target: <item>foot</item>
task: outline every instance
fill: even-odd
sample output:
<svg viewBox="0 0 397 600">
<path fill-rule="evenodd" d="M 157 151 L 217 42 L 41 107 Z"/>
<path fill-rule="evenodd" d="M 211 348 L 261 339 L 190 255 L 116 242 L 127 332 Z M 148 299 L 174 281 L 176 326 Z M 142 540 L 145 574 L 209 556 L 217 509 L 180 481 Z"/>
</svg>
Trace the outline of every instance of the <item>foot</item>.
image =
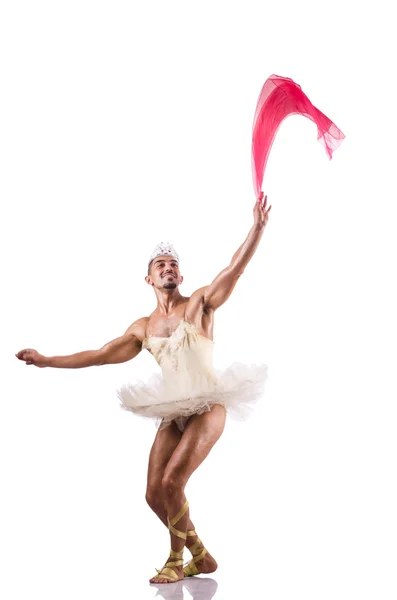
<svg viewBox="0 0 397 600">
<path fill-rule="evenodd" d="M 212 555 L 206 550 L 202 558 L 193 562 L 193 560 L 187 565 L 185 567 L 185 576 L 196 574 L 202 574 L 200 573 L 208 574 L 213 572 L 217 569 L 218 565 L 216 561 Z M 189 546 L 187 546 L 189 550 L 192 548 L 193 559 L 203 553 L 204 547 L 202 543 L 197 544 L 198 537 L 197 536 L 189 536 L 188 539 Z M 198 573 L 195 572 L 197 569 Z"/>
<path fill-rule="evenodd" d="M 157 570 L 158 574 L 150 579 L 150 583 L 174 583 L 183 579 L 184 577 L 183 569 L 183 565 L 174 566 L 175 560 L 171 555 L 164 566 L 161 570 Z"/>
<path fill-rule="evenodd" d="M 199 573 L 198 574 L 204 573 L 205 574 L 213 573 L 217 569 L 218 565 L 216 561 L 208 551 L 205 555 L 201 560 L 194 563 Z"/>
</svg>

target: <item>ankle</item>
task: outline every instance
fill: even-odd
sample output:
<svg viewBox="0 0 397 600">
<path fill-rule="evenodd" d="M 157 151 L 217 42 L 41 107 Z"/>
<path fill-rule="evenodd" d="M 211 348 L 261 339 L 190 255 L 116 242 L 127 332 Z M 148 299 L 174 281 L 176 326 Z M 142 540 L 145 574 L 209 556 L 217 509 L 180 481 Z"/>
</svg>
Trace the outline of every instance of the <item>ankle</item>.
<svg viewBox="0 0 397 600">
<path fill-rule="evenodd" d="M 193 537 L 191 543 L 187 546 L 189 551 L 194 557 L 197 556 L 202 553 L 203 550 L 205 550 L 205 547 L 203 543 L 197 535 Z"/>
<path fill-rule="evenodd" d="M 187 537 L 185 545 L 188 549 L 189 548 L 194 545 L 197 541 L 198 540 L 198 536 L 196 532 L 193 533 L 195 534 L 189 533 L 189 529 L 187 532 Z"/>
</svg>

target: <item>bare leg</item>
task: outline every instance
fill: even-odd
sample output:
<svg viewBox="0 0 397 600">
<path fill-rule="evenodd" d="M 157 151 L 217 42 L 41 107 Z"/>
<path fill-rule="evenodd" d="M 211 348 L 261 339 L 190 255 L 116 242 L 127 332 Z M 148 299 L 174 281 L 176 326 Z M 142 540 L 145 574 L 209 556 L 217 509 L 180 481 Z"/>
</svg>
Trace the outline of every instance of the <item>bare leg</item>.
<svg viewBox="0 0 397 600">
<path fill-rule="evenodd" d="M 158 430 L 150 453 L 149 460 L 147 481 L 146 500 L 150 507 L 164 524 L 168 530 L 167 510 L 162 491 L 162 482 L 166 467 L 182 437 L 182 434 L 173 421 L 171 425 L 161 430 Z M 188 536 L 186 546 L 192 546 L 197 537 Z M 188 530 L 194 530 L 195 528 L 189 516 L 188 521 Z"/>
<path fill-rule="evenodd" d="M 166 465 L 161 485 L 163 498 L 166 506 L 167 516 L 171 519 L 180 511 L 186 500 L 184 489 L 191 475 L 205 459 L 223 431 L 226 417 L 226 412 L 223 406 L 214 405 L 211 410 L 200 415 L 194 415 L 190 418 L 180 439 Z M 171 549 L 175 552 L 181 552 L 185 544 L 184 540 L 171 532 Z M 185 532 L 190 528 L 188 510 L 176 524 L 178 531 Z M 169 583 L 169 580 L 158 575 L 149 581 L 158 583 Z M 183 566 L 175 566 L 174 570 L 181 580 L 183 577 Z"/>
</svg>

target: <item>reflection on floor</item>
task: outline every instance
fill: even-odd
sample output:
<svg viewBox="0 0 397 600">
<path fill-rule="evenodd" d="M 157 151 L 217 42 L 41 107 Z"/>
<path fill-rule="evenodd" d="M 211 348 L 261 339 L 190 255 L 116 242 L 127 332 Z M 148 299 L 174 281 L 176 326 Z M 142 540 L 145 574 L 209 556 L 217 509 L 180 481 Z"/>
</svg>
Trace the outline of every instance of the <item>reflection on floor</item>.
<svg viewBox="0 0 397 600">
<path fill-rule="evenodd" d="M 195 600 L 210 600 L 215 596 L 218 586 L 217 580 L 207 577 L 187 577 L 184 579 L 176 583 L 168 584 L 149 584 L 153 587 L 157 588 L 156 598 L 162 598 L 165 600 L 184 600 L 189 597 Z M 184 589 L 186 589 L 191 596 L 184 595 Z"/>
</svg>

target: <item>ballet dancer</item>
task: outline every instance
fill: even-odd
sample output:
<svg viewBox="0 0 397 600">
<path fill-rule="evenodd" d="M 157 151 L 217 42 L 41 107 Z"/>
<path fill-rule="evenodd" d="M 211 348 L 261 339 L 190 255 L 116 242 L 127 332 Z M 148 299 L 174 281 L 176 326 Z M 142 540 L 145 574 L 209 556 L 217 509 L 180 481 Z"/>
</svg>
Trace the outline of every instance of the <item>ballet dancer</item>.
<svg viewBox="0 0 397 600">
<path fill-rule="evenodd" d="M 162 373 L 153 375 L 148 382 L 123 385 L 118 391 L 121 408 L 153 420 L 157 423 L 157 431 L 149 458 L 146 495 L 147 503 L 169 530 L 171 542 L 170 554 L 164 566 L 150 579 L 150 583 L 170 583 L 180 581 L 183 577 L 216 571 L 217 563 L 198 536 L 191 518 L 184 489 L 193 472 L 201 465 L 223 432 L 227 414 L 239 419 L 245 419 L 251 406 L 262 396 L 267 374 L 267 365 L 246 366 L 235 362 L 222 373 L 216 372 L 212 364 L 214 313 L 229 297 L 259 245 L 269 218 L 271 206 L 267 207 L 267 197 L 261 192 L 254 205 L 254 222 L 245 240 L 232 257 L 230 264 L 218 274 L 210 284 L 198 289 L 188 297 L 181 294 L 179 288 L 183 280 L 180 269 L 179 258 L 171 243 L 160 243 L 149 258 L 146 282 L 153 288 L 158 304 L 152 314 L 134 321 L 124 334 L 97 350 L 80 352 L 71 355 L 47 357 L 32 349 L 23 349 L 16 354 L 16 358 L 38 367 L 77 368 L 126 362 L 137 356 L 145 348 L 152 354 L 162 369 Z M 185 545 L 193 555 L 189 563 L 184 563 L 183 555 Z"/>
</svg>

